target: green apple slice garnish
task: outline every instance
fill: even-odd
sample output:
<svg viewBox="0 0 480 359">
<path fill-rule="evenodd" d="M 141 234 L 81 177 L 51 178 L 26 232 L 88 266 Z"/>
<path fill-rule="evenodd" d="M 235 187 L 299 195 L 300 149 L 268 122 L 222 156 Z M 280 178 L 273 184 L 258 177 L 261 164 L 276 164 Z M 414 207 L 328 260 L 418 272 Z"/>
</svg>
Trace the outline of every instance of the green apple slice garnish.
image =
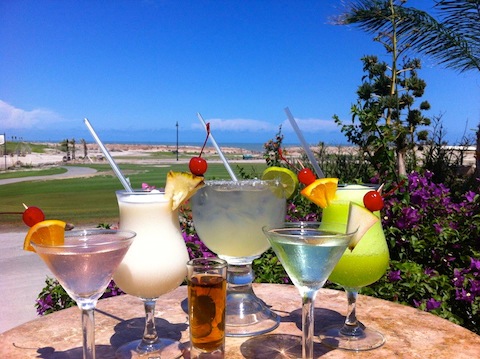
<svg viewBox="0 0 480 359">
<path fill-rule="evenodd" d="M 364 207 L 355 203 L 350 202 L 349 207 L 349 211 L 347 227 L 347 233 L 355 232 L 348 246 L 349 250 L 353 250 L 358 243 L 372 226 L 379 221 L 379 218 L 370 211 Z"/>
</svg>

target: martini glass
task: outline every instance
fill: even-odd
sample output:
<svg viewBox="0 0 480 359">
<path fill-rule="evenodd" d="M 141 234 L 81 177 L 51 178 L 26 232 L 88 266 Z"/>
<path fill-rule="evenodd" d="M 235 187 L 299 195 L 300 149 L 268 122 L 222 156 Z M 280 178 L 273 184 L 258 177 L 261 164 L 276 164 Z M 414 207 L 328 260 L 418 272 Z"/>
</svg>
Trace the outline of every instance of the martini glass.
<svg viewBox="0 0 480 359">
<path fill-rule="evenodd" d="M 195 229 L 205 245 L 219 257 L 227 261 L 228 265 L 227 278 L 226 336 L 250 336 L 265 333 L 274 329 L 279 325 L 280 319 L 278 315 L 269 309 L 267 305 L 254 294 L 252 287 L 254 276 L 251 263 L 271 246 L 261 230 L 263 226 L 273 227 L 282 225 L 285 219 L 286 211 L 286 202 L 282 186 L 278 181 L 247 180 L 237 181 L 206 181 L 206 185 L 197 192 L 192 198 L 192 212 Z"/>
<path fill-rule="evenodd" d="M 356 315 L 356 301 L 360 289 L 375 282 L 383 276 L 387 269 L 389 261 L 389 252 L 382 226 L 379 220 L 373 227 L 369 229 L 356 246 L 353 251 L 346 250 L 342 257 L 330 275 L 329 280 L 344 287 L 347 295 L 348 309 L 345 322 L 341 325 L 322 328 L 320 335 L 320 339 L 323 344 L 330 347 L 353 351 L 361 351 L 375 349 L 385 344 L 385 338 L 383 334 L 373 329 L 367 327 L 358 321 Z M 326 229 L 330 228 L 332 222 L 347 223 L 349 202 L 354 202 L 363 206 L 363 195 L 376 187 L 364 185 L 346 185 L 337 189 L 336 197 L 323 212 L 321 228 Z M 374 213 L 379 217 L 379 212 Z"/>
<path fill-rule="evenodd" d="M 129 231 L 92 229 L 93 230 L 77 230 L 65 232 L 64 244 L 50 245 L 48 243 L 38 244 L 31 242 L 36 252 L 42 259 L 71 298 L 75 300 L 81 311 L 83 338 L 83 359 L 95 359 L 94 320 L 94 311 L 98 300 L 102 295 L 110 282 L 114 271 L 127 252 L 135 236 L 134 232 Z"/>
<path fill-rule="evenodd" d="M 264 232 L 276 254 L 293 283 L 299 291 L 302 298 L 302 359 L 313 359 L 314 310 L 314 303 L 318 290 L 323 287 L 328 277 L 347 247 L 354 233 L 347 234 L 340 232 L 326 231 L 306 226 L 302 223 L 288 223 L 282 228 L 264 228 Z"/>
<path fill-rule="evenodd" d="M 125 292 L 141 299 L 145 309 L 145 327 L 142 339 L 123 344 L 116 352 L 117 358 L 179 358 L 182 354 L 181 346 L 178 341 L 167 338 L 159 338 L 155 326 L 155 307 L 157 298 L 177 288 L 185 279 L 187 272 L 186 264 L 189 258 L 186 246 L 179 225 L 178 211 L 172 211 L 170 199 L 165 196 L 164 192 L 156 191 L 139 191 L 129 192 L 121 190 L 116 192 L 119 207 L 120 219 L 120 228 L 136 231 L 137 236 L 129 251 L 114 273 L 114 279 L 117 285 Z"/>
</svg>

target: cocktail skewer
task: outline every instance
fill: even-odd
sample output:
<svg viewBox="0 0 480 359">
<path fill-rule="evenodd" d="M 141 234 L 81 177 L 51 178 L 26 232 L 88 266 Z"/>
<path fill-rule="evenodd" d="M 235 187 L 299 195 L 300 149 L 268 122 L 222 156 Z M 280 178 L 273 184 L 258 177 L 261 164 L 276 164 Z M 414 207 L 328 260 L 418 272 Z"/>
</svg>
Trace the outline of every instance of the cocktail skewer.
<svg viewBox="0 0 480 359">
<path fill-rule="evenodd" d="M 210 134 L 209 136 L 210 140 L 214 146 L 224 165 L 230 176 L 233 181 L 238 181 L 237 177 L 236 176 L 228 162 L 228 161 L 221 150 L 219 146 L 215 140 L 210 130 Z M 207 125 L 205 121 L 200 113 L 197 113 L 197 116 L 200 121 L 204 125 L 205 129 L 206 131 L 207 129 Z"/>
</svg>

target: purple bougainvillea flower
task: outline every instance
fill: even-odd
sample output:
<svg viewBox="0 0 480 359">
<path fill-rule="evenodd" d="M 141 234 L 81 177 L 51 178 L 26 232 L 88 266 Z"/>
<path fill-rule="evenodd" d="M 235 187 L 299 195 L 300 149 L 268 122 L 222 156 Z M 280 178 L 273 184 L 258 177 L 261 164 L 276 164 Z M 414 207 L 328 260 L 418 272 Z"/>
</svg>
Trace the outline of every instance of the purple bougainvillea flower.
<svg viewBox="0 0 480 359">
<path fill-rule="evenodd" d="M 151 186 L 146 183 L 142 183 L 142 190 L 149 191 L 150 191 L 156 188 L 155 186 Z"/>
<path fill-rule="evenodd" d="M 470 290 L 473 296 L 476 297 L 480 295 L 480 280 L 477 280 L 473 279 L 469 281 L 470 285 Z"/>
<path fill-rule="evenodd" d="M 454 269 L 454 276 L 453 280 L 452 280 L 455 287 L 459 288 L 463 287 L 464 278 L 463 273 L 463 272 L 457 269 Z"/>
<path fill-rule="evenodd" d="M 471 258 L 470 270 L 471 268 L 473 271 L 480 272 L 480 259 Z"/>
<path fill-rule="evenodd" d="M 443 229 L 443 226 L 440 224 L 436 223 L 432 226 L 434 227 L 436 233 L 438 234 L 442 233 Z"/>
<path fill-rule="evenodd" d="M 437 275 L 438 274 L 435 270 L 430 268 L 426 268 L 424 271 L 424 273 L 430 277 L 433 277 Z"/>
<path fill-rule="evenodd" d="M 53 302 L 51 294 L 49 294 L 44 297 L 45 298 L 40 298 L 36 300 L 37 304 L 38 304 L 37 313 L 39 315 L 44 315 L 45 312 L 53 308 Z"/>
<path fill-rule="evenodd" d="M 436 299 L 431 298 L 426 301 L 426 310 L 429 311 L 439 308 L 441 306 L 441 302 L 434 300 Z"/>
<path fill-rule="evenodd" d="M 398 219 L 397 224 L 397 228 L 402 229 L 409 228 L 414 226 L 420 221 L 421 217 L 421 216 L 418 211 L 418 210 L 412 207 L 406 207 L 402 209 L 402 216 Z"/>
<path fill-rule="evenodd" d="M 461 289 L 456 289 L 456 299 L 458 300 L 465 301 L 471 303 L 473 302 L 474 298 L 474 296 L 469 292 L 463 288 Z"/>
<path fill-rule="evenodd" d="M 474 201 L 476 194 L 476 193 L 472 191 L 468 191 L 465 195 L 466 200 L 470 203 L 472 203 Z"/>
<path fill-rule="evenodd" d="M 395 271 L 390 271 L 388 274 L 388 279 L 390 282 L 394 282 L 399 281 L 402 279 L 401 276 L 401 271 L 399 270 Z"/>
</svg>

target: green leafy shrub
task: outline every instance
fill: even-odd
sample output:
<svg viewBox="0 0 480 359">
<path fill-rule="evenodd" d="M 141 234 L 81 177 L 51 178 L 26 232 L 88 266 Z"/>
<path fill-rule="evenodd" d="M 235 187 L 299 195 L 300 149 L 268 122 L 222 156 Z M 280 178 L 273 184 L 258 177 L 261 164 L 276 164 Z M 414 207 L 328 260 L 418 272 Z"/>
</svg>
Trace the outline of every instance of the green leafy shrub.
<svg viewBox="0 0 480 359">
<path fill-rule="evenodd" d="M 362 293 L 413 306 L 433 313 L 478 333 L 480 320 L 480 195 L 470 190 L 456 201 L 448 188 L 441 184 L 437 184 L 432 181 L 433 173 L 427 171 L 423 175 L 414 172 L 409 175 L 406 185 L 386 200 L 383 219 L 383 224 L 390 251 L 391 261 L 387 275 L 369 287 L 364 289 Z"/>
</svg>

